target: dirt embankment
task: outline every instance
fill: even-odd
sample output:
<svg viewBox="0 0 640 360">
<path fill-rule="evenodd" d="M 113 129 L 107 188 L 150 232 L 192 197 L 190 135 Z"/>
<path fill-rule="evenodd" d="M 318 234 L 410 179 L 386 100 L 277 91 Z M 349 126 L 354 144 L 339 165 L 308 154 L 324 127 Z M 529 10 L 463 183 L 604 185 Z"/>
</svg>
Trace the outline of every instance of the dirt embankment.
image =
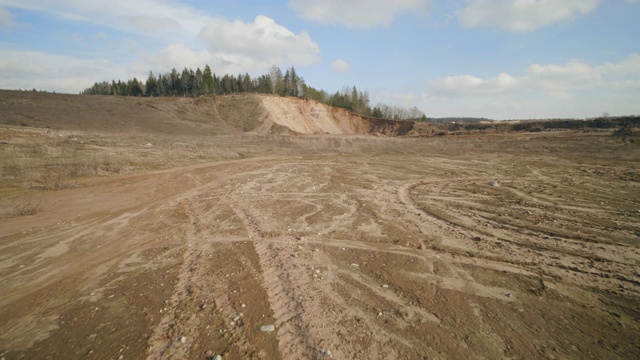
<svg viewBox="0 0 640 360">
<path fill-rule="evenodd" d="M 176 97 L 166 98 L 151 98 L 100 96 L 66 95 L 31 92 L 0 91 L 0 124 L 48 128 L 60 130 L 81 130 L 119 132 L 146 132 L 181 135 L 190 134 L 227 134 L 240 132 L 290 134 L 325 134 L 342 135 L 369 134 L 393 136 L 410 134 L 414 126 L 414 122 L 372 119 L 310 100 L 253 94 L 242 94 L 213 97 L 187 98 Z"/>
<path fill-rule="evenodd" d="M 368 134 L 393 136 L 398 135 L 407 135 L 412 129 L 415 123 L 407 121 L 398 121 L 370 118 L 352 113 L 344 109 L 332 107 L 312 100 L 305 99 L 287 98 L 268 96 L 260 96 L 261 105 L 266 112 L 266 120 L 273 123 L 289 129 L 295 133 L 306 134 L 326 134 L 341 135 Z"/>
</svg>

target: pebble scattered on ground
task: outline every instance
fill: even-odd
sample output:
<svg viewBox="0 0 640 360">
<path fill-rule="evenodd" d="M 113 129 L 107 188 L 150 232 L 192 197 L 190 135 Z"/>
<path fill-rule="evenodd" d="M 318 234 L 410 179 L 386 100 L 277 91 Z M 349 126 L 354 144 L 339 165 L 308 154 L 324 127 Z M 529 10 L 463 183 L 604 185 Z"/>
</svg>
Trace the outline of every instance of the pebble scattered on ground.
<svg viewBox="0 0 640 360">
<path fill-rule="evenodd" d="M 275 326 L 273 325 L 264 325 L 260 327 L 260 331 L 265 332 L 271 332 L 275 331 Z"/>
<path fill-rule="evenodd" d="M 323 355 L 327 357 L 332 357 L 332 354 L 330 350 L 326 350 L 322 349 L 321 348 L 320 353 Z"/>
</svg>

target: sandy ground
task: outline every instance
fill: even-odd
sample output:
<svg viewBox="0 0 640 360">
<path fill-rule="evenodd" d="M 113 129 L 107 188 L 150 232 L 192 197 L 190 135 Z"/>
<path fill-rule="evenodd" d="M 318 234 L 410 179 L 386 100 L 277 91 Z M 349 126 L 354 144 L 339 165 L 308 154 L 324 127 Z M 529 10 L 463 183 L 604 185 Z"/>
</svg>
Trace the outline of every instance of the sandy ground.
<svg viewBox="0 0 640 360">
<path fill-rule="evenodd" d="M 602 134 L 559 134 L 501 135 L 480 138 L 378 139 L 372 143 L 338 139 L 297 138 L 280 144 L 260 137 L 260 151 L 241 150 L 243 156 L 214 160 L 201 157 L 178 163 L 176 145 L 148 149 L 103 136 L 101 147 L 113 153 L 148 154 L 144 161 L 158 165 L 104 176 L 84 176 L 72 187 L 54 191 L 32 190 L 45 199 L 37 214 L 0 218 L 0 359 L 205 359 L 220 354 L 227 359 L 640 359 L 640 147 Z M 16 202 L 25 194 L 7 185 L 2 194 Z M 263 325 L 275 325 L 273 333 L 259 330 Z"/>
</svg>

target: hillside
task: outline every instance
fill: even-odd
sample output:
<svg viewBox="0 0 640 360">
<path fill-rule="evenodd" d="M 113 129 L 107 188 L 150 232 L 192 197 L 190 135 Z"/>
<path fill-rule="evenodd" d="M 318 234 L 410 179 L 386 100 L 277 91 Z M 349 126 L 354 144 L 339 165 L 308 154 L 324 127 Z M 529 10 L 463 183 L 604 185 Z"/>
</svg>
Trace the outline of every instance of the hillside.
<svg viewBox="0 0 640 360">
<path fill-rule="evenodd" d="M 81 130 L 117 132 L 129 132 L 133 131 L 180 135 L 197 134 L 225 134 L 248 132 L 261 134 L 274 133 L 352 135 L 356 134 L 395 135 L 408 135 L 414 126 L 414 122 L 376 119 L 361 116 L 308 99 L 252 94 L 243 94 L 193 98 L 179 97 L 158 98 L 68 95 L 32 92 L 0 91 L 0 124 L 48 128 L 62 130 Z"/>
</svg>

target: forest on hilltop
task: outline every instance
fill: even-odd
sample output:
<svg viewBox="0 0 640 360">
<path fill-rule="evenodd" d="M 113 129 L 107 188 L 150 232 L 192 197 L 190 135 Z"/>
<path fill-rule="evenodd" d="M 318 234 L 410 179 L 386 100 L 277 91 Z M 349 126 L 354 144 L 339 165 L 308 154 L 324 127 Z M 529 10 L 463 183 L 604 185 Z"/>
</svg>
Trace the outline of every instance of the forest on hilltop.
<svg viewBox="0 0 640 360">
<path fill-rule="evenodd" d="M 376 118 L 403 120 L 427 120 L 426 115 L 416 107 L 406 108 L 381 104 L 371 106 L 368 92 L 359 91 L 356 86 L 346 87 L 341 90 L 331 94 L 324 90 L 319 90 L 307 85 L 304 80 L 297 72 L 293 66 L 289 68 L 283 73 L 280 68 L 274 65 L 269 73 L 253 78 L 247 73 L 235 75 L 227 74 L 218 77 L 207 64 L 202 71 L 199 67 L 195 70 L 186 67 L 179 73 L 174 67 L 170 73 L 155 75 L 150 71 L 146 81 L 141 81 L 135 78 L 125 81 L 117 80 L 99 82 L 84 90 L 81 94 L 88 95 L 103 95 L 165 97 L 172 96 L 195 97 L 205 95 L 218 95 L 240 93 L 257 93 L 299 97 L 314 100 L 329 105 L 346 109 L 355 113 Z"/>
</svg>

